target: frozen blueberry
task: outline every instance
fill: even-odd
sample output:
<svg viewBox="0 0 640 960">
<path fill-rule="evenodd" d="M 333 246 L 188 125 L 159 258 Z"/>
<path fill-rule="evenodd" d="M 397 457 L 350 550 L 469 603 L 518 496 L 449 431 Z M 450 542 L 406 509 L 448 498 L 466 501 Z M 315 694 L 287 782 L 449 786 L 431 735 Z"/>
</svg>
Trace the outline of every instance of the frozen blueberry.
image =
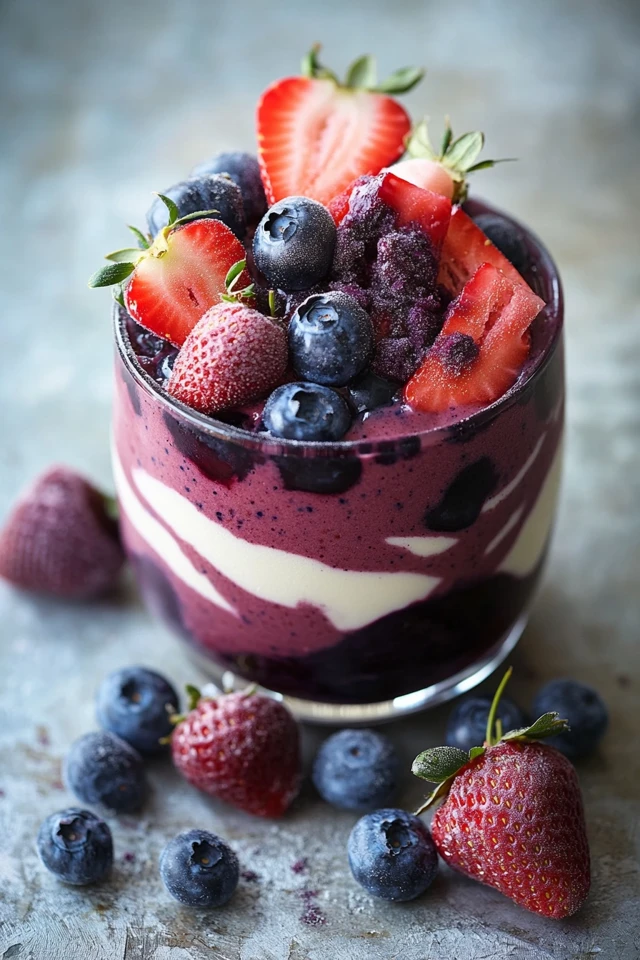
<svg viewBox="0 0 640 960">
<path fill-rule="evenodd" d="M 194 829 L 178 835 L 166 844 L 160 858 L 160 874 L 165 887 L 173 898 L 186 906 L 208 908 L 222 906 L 231 898 L 237 886 L 239 878 L 239 866 L 236 854 L 219 836 L 204 830 Z"/>
<path fill-rule="evenodd" d="M 533 708 L 535 717 L 554 711 L 568 721 L 571 730 L 544 741 L 555 747 L 572 760 L 591 754 L 607 729 L 609 719 L 607 707 L 597 692 L 591 687 L 569 679 L 556 679 L 548 683 L 540 689 L 534 701 Z"/>
<path fill-rule="evenodd" d="M 454 333 L 449 335 L 441 337 L 434 348 L 440 358 L 445 369 L 457 376 L 459 376 L 469 368 L 479 355 L 479 347 L 471 335 L 460 333 Z"/>
<path fill-rule="evenodd" d="M 485 739 L 487 722 L 492 700 L 488 697 L 472 696 L 459 701 L 452 710 L 447 725 L 445 737 L 446 744 L 467 752 L 474 746 L 482 746 Z M 510 699 L 503 697 L 500 701 L 498 708 L 497 717 L 501 720 L 503 732 L 521 728 L 527 724 L 527 717 L 519 707 Z"/>
<path fill-rule="evenodd" d="M 530 266 L 530 259 L 522 230 L 517 224 L 496 214 L 487 213 L 476 216 L 475 223 L 514 266 L 521 273 L 525 273 Z"/>
<path fill-rule="evenodd" d="M 44 820 L 40 827 L 37 838 L 37 848 L 41 861 L 48 870 L 64 882 L 75 885 L 86 885 L 103 879 L 111 870 L 113 859 L 113 847 L 111 831 L 104 821 L 89 811 L 71 807 L 51 815 Z"/>
<path fill-rule="evenodd" d="M 329 386 L 344 386 L 364 369 L 372 358 L 374 346 L 374 331 L 369 316 L 352 297 L 340 292 L 331 292 L 308 297 L 295 312 L 290 320 L 288 337 L 291 360 L 294 370 L 304 379 Z"/>
<path fill-rule="evenodd" d="M 387 737 L 374 731 L 365 729 L 345 729 L 332 735 L 322 744 L 316 756 L 313 768 L 313 781 L 318 791 L 327 802 L 344 809 L 363 811 L 372 810 L 388 803 L 396 790 L 399 770 L 399 761 L 394 747 Z"/>
<path fill-rule="evenodd" d="M 199 177 L 206 175 L 226 173 L 240 187 L 246 219 L 249 224 L 256 224 L 268 209 L 258 161 L 254 155 L 244 152 L 236 151 L 221 153 L 194 168 L 191 177 Z"/>
<path fill-rule="evenodd" d="M 148 790 L 141 755 L 121 738 L 109 732 L 92 732 L 82 736 L 72 744 L 64 764 L 64 778 L 69 788 L 83 803 L 100 805 L 106 809 L 124 813 L 137 811 L 141 808 Z"/>
<path fill-rule="evenodd" d="M 428 529 L 438 532 L 455 532 L 469 527 L 478 519 L 484 503 L 498 482 L 498 475 L 490 457 L 482 457 L 459 472 L 445 492 L 440 502 L 434 507 L 428 510 L 425 516 L 425 524 Z"/>
<path fill-rule="evenodd" d="M 358 483 L 362 474 L 362 460 L 357 456 L 334 457 L 296 457 L 286 456 L 275 456 L 274 460 L 278 466 L 283 485 L 287 489 L 323 494 L 337 494 L 346 492 Z"/>
<path fill-rule="evenodd" d="M 239 186 L 228 176 L 220 174 L 195 177 L 178 183 L 161 192 L 175 202 L 182 217 L 195 212 L 211 210 L 216 212 L 209 215 L 210 219 L 219 219 L 229 227 L 240 240 L 244 238 L 246 231 L 246 223 L 241 192 Z M 147 212 L 147 222 L 151 235 L 155 236 L 168 222 L 168 212 L 164 203 L 157 196 Z"/>
<path fill-rule="evenodd" d="M 361 375 L 349 385 L 348 392 L 351 403 L 357 413 L 364 413 L 391 404 L 399 388 L 398 382 L 392 382 L 379 376 L 370 370 Z"/>
<path fill-rule="evenodd" d="M 289 439 L 308 441 L 336 441 L 341 439 L 350 427 L 352 418 L 347 402 L 335 390 L 313 383 L 298 382 L 285 384 L 277 388 L 267 400 L 263 413 L 263 425 L 273 436 Z"/>
<path fill-rule="evenodd" d="M 382 809 L 365 815 L 355 825 L 348 840 L 348 853 L 350 868 L 355 879 L 371 895 L 390 901 L 409 901 L 419 896 L 430 886 L 437 872 L 438 861 L 436 847 L 426 826 L 418 817 L 399 809 Z"/>
<path fill-rule="evenodd" d="M 378 343 L 373 363 L 373 370 L 380 376 L 402 383 L 406 383 L 419 367 L 420 361 L 408 337 L 384 337 Z"/>
<path fill-rule="evenodd" d="M 423 231 L 415 227 L 408 226 L 388 233 L 379 239 L 377 246 L 377 256 L 373 274 L 374 294 L 388 306 L 404 306 L 430 294 L 435 286 L 438 270 L 438 259 L 433 250 L 430 240 Z"/>
<path fill-rule="evenodd" d="M 142 754 L 152 754 L 164 750 L 160 740 L 168 736 L 173 728 L 169 717 L 179 711 L 179 701 L 177 693 L 170 683 L 158 673 L 143 667 L 135 666 L 117 670 L 106 677 L 99 688 L 97 698 L 97 719 L 102 728 L 120 737 Z"/>
<path fill-rule="evenodd" d="M 253 252 L 256 266 L 272 286 L 285 290 L 306 290 L 327 276 L 331 267 L 336 239 L 336 228 L 332 216 L 323 205 L 309 198 L 293 196 L 279 201 L 268 210 L 256 229 L 253 241 Z"/>
</svg>

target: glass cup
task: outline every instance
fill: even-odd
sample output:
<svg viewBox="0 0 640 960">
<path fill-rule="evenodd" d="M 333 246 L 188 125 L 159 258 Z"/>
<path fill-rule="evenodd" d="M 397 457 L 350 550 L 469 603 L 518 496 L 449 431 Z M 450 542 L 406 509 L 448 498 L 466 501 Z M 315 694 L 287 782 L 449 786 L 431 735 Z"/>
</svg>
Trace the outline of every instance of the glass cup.
<svg viewBox="0 0 640 960">
<path fill-rule="evenodd" d="M 372 722 L 424 708 L 468 689 L 486 677 L 512 649 L 523 631 L 548 548 L 560 479 L 564 389 L 562 292 L 557 268 L 541 243 L 524 229 L 529 262 L 528 281 L 547 304 L 532 326 L 532 351 L 517 385 L 495 403 L 456 424 L 412 433 L 412 418 L 399 416 L 392 437 L 336 443 L 306 443 L 276 439 L 203 416 L 170 398 L 143 370 L 132 351 L 122 310 L 116 310 L 116 377 L 113 460 L 125 545 L 146 602 L 185 642 L 214 679 L 243 686 L 252 681 L 282 697 L 300 718 L 321 722 Z M 467 205 L 472 214 L 494 210 L 477 202 Z"/>
</svg>

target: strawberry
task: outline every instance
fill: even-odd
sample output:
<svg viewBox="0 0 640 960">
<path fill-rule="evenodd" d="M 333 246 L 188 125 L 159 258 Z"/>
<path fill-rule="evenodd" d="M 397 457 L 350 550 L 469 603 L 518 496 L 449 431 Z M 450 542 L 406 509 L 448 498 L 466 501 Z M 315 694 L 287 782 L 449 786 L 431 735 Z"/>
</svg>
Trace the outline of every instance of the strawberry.
<svg viewBox="0 0 640 960">
<path fill-rule="evenodd" d="M 319 47 L 314 47 L 302 64 L 303 76 L 283 78 L 272 85 L 263 93 L 257 107 L 257 131 L 262 177 L 269 205 L 290 195 L 304 195 L 326 204 L 361 174 L 375 174 L 398 158 L 404 152 L 404 142 L 411 126 L 408 114 L 389 94 L 407 92 L 422 78 L 423 71 L 407 68 L 399 71 L 381 83 L 377 83 L 375 65 L 372 57 L 362 56 L 349 69 L 345 83 L 341 85 L 334 74 L 319 64 L 317 57 Z"/>
<path fill-rule="evenodd" d="M 176 358 L 167 388 L 171 395 L 194 409 L 210 414 L 230 407 L 241 406 L 264 395 L 280 383 L 286 371 L 288 355 L 287 339 L 284 329 L 278 322 L 239 302 L 222 302 L 210 308 L 191 331 Z"/>
<path fill-rule="evenodd" d="M 49 594 L 68 599 L 86 599 L 96 596 L 114 586 L 124 562 L 124 554 L 120 543 L 117 524 L 111 515 L 110 501 L 84 478 L 69 468 L 60 466 L 51 468 L 39 477 L 14 507 L 0 533 L 0 576 L 22 589 Z"/>
<path fill-rule="evenodd" d="M 180 773 L 198 789 L 257 816 L 278 817 L 284 813 L 298 793 L 301 780 L 301 767 L 298 726 L 288 710 L 279 702 L 254 692 L 224 694 L 214 699 L 202 697 L 197 689 L 189 686 L 190 710 L 186 717 L 180 719 L 171 736 L 171 745 L 174 764 Z"/>
<path fill-rule="evenodd" d="M 430 190 L 418 187 L 402 179 L 390 171 L 383 175 L 379 193 L 379 198 L 396 212 L 395 227 L 399 228 L 412 223 L 418 224 L 429 237 L 436 252 L 440 251 L 447 235 L 451 213 L 451 202 L 445 197 Z"/>
<path fill-rule="evenodd" d="M 457 203 L 463 202 L 467 195 L 468 190 L 466 178 L 468 174 L 478 170 L 489 168 L 502 161 L 488 160 L 477 161 L 484 145 L 484 136 L 480 131 L 469 132 L 455 139 L 447 117 L 440 153 L 436 152 L 430 142 L 426 120 L 417 125 L 407 143 L 407 157 L 402 159 L 391 168 L 393 173 L 415 185 L 442 194 Z"/>
<path fill-rule="evenodd" d="M 201 219 L 208 210 L 180 218 L 176 205 L 168 198 L 160 196 L 169 210 L 169 224 L 158 233 L 151 245 L 142 234 L 137 234 L 146 247 L 142 249 L 127 248 L 108 255 L 113 262 L 95 273 L 89 280 L 89 287 L 105 286 L 128 281 L 126 288 L 116 296 L 132 317 L 147 329 L 180 347 L 204 313 L 220 300 L 225 291 L 225 280 L 231 268 L 245 257 L 244 248 L 232 231 L 219 220 Z M 246 271 L 240 279 L 245 287 L 251 282 Z"/>
<path fill-rule="evenodd" d="M 405 400 L 415 409 L 427 412 L 438 412 L 459 406 L 483 405 L 493 402 L 505 393 L 517 379 L 530 349 L 529 327 L 544 304 L 523 282 L 513 282 L 488 262 L 479 267 L 455 301 L 449 306 L 442 330 L 420 367 L 405 387 Z"/>
<path fill-rule="evenodd" d="M 512 670 L 508 671 L 498 689 L 489 716 L 485 744 L 466 753 L 454 747 L 432 748 L 417 756 L 412 769 L 415 775 L 438 784 L 419 812 L 445 797 L 432 819 L 431 834 L 441 856 L 451 867 L 473 879 L 493 887 L 525 909 L 557 920 L 574 914 L 584 902 L 590 887 L 589 852 L 580 786 L 573 765 L 555 748 L 537 741 L 541 738 L 556 734 L 569 726 L 554 713 L 546 714 L 529 727 L 503 734 L 495 720 L 499 699 Z"/>
<path fill-rule="evenodd" d="M 454 296 L 458 295 L 466 283 L 482 263 L 490 263 L 514 284 L 518 283 L 530 290 L 518 271 L 464 211 L 457 206 L 453 211 L 442 250 L 438 280 Z"/>
</svg>

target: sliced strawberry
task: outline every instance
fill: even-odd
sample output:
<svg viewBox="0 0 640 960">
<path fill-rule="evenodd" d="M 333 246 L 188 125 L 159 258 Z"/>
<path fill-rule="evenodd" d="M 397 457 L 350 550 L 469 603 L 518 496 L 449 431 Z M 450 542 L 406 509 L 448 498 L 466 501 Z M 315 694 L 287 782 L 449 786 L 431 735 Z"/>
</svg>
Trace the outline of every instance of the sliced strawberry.
<svg viewBox="0 0 640 960">
<path fill-rule="evenodd" d="M 530 344 L 528 328 L 545 304 L 524 283 L 507 278 L 494 264 L 486 263 L 481 265 L 449 308 L 442 331 L 417 372 L 405 387 L 405 400 L 415 409 L 427 412 L 440 412 L 454 407 L 483 405 L 493 402 L 505 393 L 515 382 L 528 355 Z"/>
<path fill-rule="evenodd" d="M 438 282 L 456 296 L 482 263 L 490 263 L 514 283 L 519 283 L 529 288 L 517 270 L 497 248 L 474 222 L 460 207 L 456 207 L 452 214 L 442 250 Z"/>
<path fill-rule="evenodd" d="M 208 309 L 219 302 L 225 291 L 225 279 L 230 268 L 245 257 L 245 249 L 230 229 L 219 220 L 201 219 L 181 225 L 167 233 L 165 244 L 162 236 L 137 263 L 125 292 L 126 305 L 129 312 L 141 325 L 178 346 L 182 345 L 190 332 Z M 251 283 L 246 270 L 237 282 L 238 289 Z"/>
<path fill-rule="evenodd" d="M 288 77 L 270 86 L 261 97 L 257 110 L 257 132 L 262 176 L 269 205 L 290 195 L 305 195 L 326 204 L 358 176 L 368 173 L 376 173 L 396 160 L 404 152 L 404 141 L 411 128 L 410 118 L 401 105 L 391 97 L 363 89 L 346 89 L 332 80 L 307 77 Z"/>
<path fill-rule="evenodd" d="M 380 198 L 397 213 L 396 226 L 401 227 L 411 223 L 418 223 L 430 238 L 436 251 L 440 250 L 447 234 L 451 215 L 451 202 L 447 197 L 416 186 L 388 171 L 383 178 L 379 193 Z"/>
<path fill-rule="evenodd" d="M 327 206 L 334 220 L 336 226 L 339 226 L 349 211 L 349 205 L 352 192 L 358 185 L 365 182 L 368 175 L 362 177 L 358 177 L 351 181 L 343 191 L 331 199 Z"/>
</svg>

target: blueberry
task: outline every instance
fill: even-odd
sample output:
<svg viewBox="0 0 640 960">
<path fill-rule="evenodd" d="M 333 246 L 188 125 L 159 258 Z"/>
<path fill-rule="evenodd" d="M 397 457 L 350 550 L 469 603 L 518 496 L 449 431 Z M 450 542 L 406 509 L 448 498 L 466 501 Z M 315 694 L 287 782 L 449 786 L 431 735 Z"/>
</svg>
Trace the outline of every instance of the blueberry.
<svg viewBox="0 0 640 960">
<path fill-rule="evenodd" d="M 200 211 L 212 210 L 218 212 L 210 214 L 210 219 L 219 219 L 229 227 L 240 240 L 244 238 L 246 231 L 246 223 L 241 192 L 237 184 L 228 176 L 219 174 L 215 175 L 195 177 L 178 183 L 161 192 L 175 202 L 182 217 Z M 147 213 L 147 222 L 151 235 L 155 236 L 168 222 L 168 213 L 165 205 L 158 196 L 153 202 Z"/>
<path fill-rule="evenodd" d="M 367 371 L 350 384 L 348 392 L 352 405 L 357 412 L 361 414 L 391 404 L 399 388 L 397 384 L 383 378 L 371 371 Z"/>
<path fill-rule="evenodd" d="M 103 879 L 110 871 L 113 860 L 113 847 L 111 831 L 104 821 L 89 811 L 71 807 L 51 815 L 44 820 L 40 827 L 37 838 L 37 851 L 44 866 L 61 880 L 73 885 L 86 885 Z"/>
<path fill-rule="evenodd" d="M 173 728 L 169 716 L 179 711 L 179 702 L 177 692 L 166 679 L 154 671 L 142 667 L 134 666 L 116 671 L 107 676 L 100 686 L 97 697 L 97 719 L 101 727 L 124 740 L 141 753 L 146 754 L 161 752 L 163 748 L 159 741 L 170 734 Z"/>
<path fill-rule="evenodd" d="M 337 494 L 346 492 L 358 483 L 362 474 L 362 460 L 356 456 L 334 457 L 297 457 L 285 455 L 273 458 L 279 469 L 282 482 L 285 489 L 324 494 Z"/>
<path fill-rule="evenodd" d="M 120 737 L 108 732 L 91 732 L 73 742 L 65 761 L 64 774 L 68 787 L 83 803 L 96 804 L 117 812 L 132 812 L 141 808 L 148 790 L 141 755 Z"/>
<path fill-rule="evenodd" d="M 199 165 L 192 172 L 191 177 L 199 177 L 206 175 L 226 173 L 240 187 L 246 219 L 249 224 L 256 224 L 262 218 L 267 209 L 267 203 L 261 177 L 259 164 L 257 158 L 251 154 L 237 151 L 221 153 Z"/>
<path fill-rule="evenodd" d="M 478 519 L 485 501 L 498 482 L 498 475 L 490 457 L 482 457 L 460 471 L 446 490 L 440 502 L 426 513 L 424 521 L 427 528 L 437 532 L 455 532 L 469 527 Z"/>
<path fill-rule="evenodd" d="M 540 689 L 534 701 L 533 708 L 536 717 L 548 712 L 557 711 L 570 725 L 571 730 L 544 741 L 555 747 L 572 760 L 591 754 L 607 729 L 609 717 L 607 708 L 598 693 L 591 687 L 569 679 L 558 679 L 549 682 Z"/>
<path fill-rule="evenodd" d="M 496 214 L 488 213 L 479 215 L 474 219 L 477 225 L 520 273 L 526 272 L 530 266 L 530 259 L 522 230 L 517 224 Z"/>
<path fill-rule="evenodd" d="M 336 228 L 332 217 L 323 205 L 309 198 L 294 196 L 281 200 L 269 209 L 257 227 L 253 241 L 253 249 L 255 264 L 272 286 L 286 291 L 307 289 L 326 277 L 331 267 L 336 239 Z"/>
<path fill-rule="evenodd" d="M 188 906 L 205 908 L 222 906 L 231 898 L 237 886 L 239 877 L 239 866 L 236 854 L 219 836 L 204 830 L 194 829 L 178 835 L 166 844 L 160 858 L 160 875 L 166 888 L 173 898 Z"/>
<path fill-rule="evenodd" d="M 304 441 L 336 441 L 341 439 L 350 427 L 352 417 L 346 402 L 335 390 L 312 383 L 298 383 L 285 384 L 277 388 L 267 400 L 263 413 L 263 425 L 273 436 Z"/>
<path fill-rule="evenodd" d="M 390 901 L 408 901 L 420 896 L 431 884 L 437 872 L 438 861 L 436 848 L 429 831 L 423 822 L 414 815 L 400 809 L 381 809 L 363 816 L 354 826 L 348 841 L 348 853 L 350 868 L 355 879 L 371 895 Z"/>
<path fill-rule="evenodd" d="M 364 811 L 372 810 L 389 802 L 397 786 L 399 763 L 395 749 L 387 737 L 372 730 L 346 729 L 331 735 L 321 746 L 316 756 L 313 768 L 313 781 L 318 791 L 327 802 L 344 809 Z"/>
<path fill-rule="evenodd" d="M 294 370 L 304 379 L 330 386 L 343 386 L 364 370 L 372 358 L 374 346 L 374 331 L 369 316 L 353 298 L 341 292 L 329 292 L 308 297 L 298 308 L 291 318 L 288 335 L 291 360 Z"/>
<path fill-rule="evenodd" d="M 170 378 L 173 368 L 176 359 L 179 351 L 174 348 L 169 348 L 164 351 L 157 365 L 156 378 L 160 383 L 163 383 Z"/>
<path fill-rule="evenodd" d="M 446 728 L 445 741 L 448 746 L 452 746 L 467 752 L 474 746 L 482 746 L 485 739 L 487 722 L 492 700 L 488 697 L 472 696 L 459 701 L 452 710 Z M 510 699 L 503 697 L 499 703 L 497 717 L 501 720 L 503 732 L 521 728 L 527 724 L 527 718 L 521 709 Z"/>
</svg>

